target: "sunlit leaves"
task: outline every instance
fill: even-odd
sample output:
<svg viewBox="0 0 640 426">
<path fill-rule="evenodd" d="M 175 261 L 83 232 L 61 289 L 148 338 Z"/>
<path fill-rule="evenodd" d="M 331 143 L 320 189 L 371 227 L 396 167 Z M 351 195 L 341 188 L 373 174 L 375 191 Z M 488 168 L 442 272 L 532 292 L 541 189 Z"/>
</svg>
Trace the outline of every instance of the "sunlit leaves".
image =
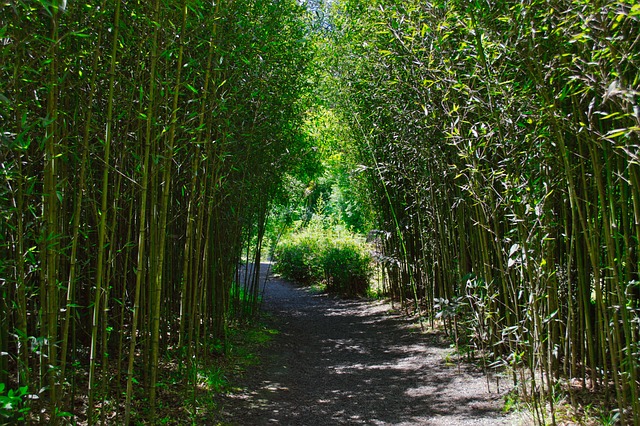
<svg viewBox="0 0 640 426">
<path fill-rule="evenodd" d="M 446 1 L 396 3 L 382 0 L 372 3 L 345 0 L 336 4 L 336 19 L 342 35 L 336 43 L 344 61 L 335 68 L 343 84 L 339 105 L 361 136 L 360 159 L 370 169 L 370 190 L 377 203 L 381 227 L 393 231 L 392 214 L 401 216 L 399 227 L 410 247 L 408 258 L 400 259 L 400 270 L 388 269 L 389 279 L 401 294 L 412 272 L 418 279 L 421 297 L 431 304 L 433 295 L 450 299 L 461 292 L 458 278 L 473 273 L 495 294 L 471 322 L 480 347 L 492 348 L 493 356 L 523 354 L 532 371 L 550 364 L 569 376 L 588 376 L 586 365 L 602 374 L 592 374 L 591 381 L 607 383 L 635 372 L 624 344 L 638 333 L 633 314 L 610 313 L 605 305 L 621 298 L 620 305 L 629 303 L 622 278 L 637 275 L 635 216 L 639 209 L 638 143 L 640 60 L 637 52 L 638 8 L 634 2 L 612 1 L 597 5 L 583 1 L 499 3 Z M 625 400 L 622 388 L 614 386 L 620 401 L 618 408 L 639 411 L 635 397 Z M 589 321 L 610 319 L 618 315 L 614 335 L 609 328 L 592 328 Z M 398 241 L 385 245 L 390 257 L 399 254 Z M 483 299 L 478 293 L 467 293 L 473 307 Z M 598 342 L 597 350 L 588 348 L 593 340 Z M 498 330 L 519 338 L 504 338 Z M 632 385 L 631 396 L 639 393 Z"/>
<path fill-rule="evenodd" d="M 12 340 L 4 335 L 17 328 L 11 348 L 21 367 L 11 366 L 12 380 L 39 382 L 50 376 L 47 365 L 56 365 L 55 388 L 62 391 L 75 416 L 88 409 L 70 400 L 69 376 L 88 363 L 88 339 L 75 340 L 73 333 L 92 334 L 96 355 L 90 359 L 102 384 L 92 388 L 91 397 L 110 401 L 100 405 L 120 408 L 122 374 L 132 334 L 148 343 L 129 351 L 133 360 L 141 352 L 154 365 L 148 338 L 170 344 L 160 330 L 171 330 L 171 339 L 179 338 L 185 352 L 206 350 L 208 337 L 226 328 L 229 289 L 235 274 L 242 235 L 252 233 L 257 221 L 264 225 L 266 210 L 282 185 L 285 174 L 300 174 L 300 159 L 307 159 L 310 147 L 302 132 L 303 94 L 308 87 L 305 72 L 310 56 L 304 9 L 294 1 L 247 0 L 215 3 L 188 0 L 186 16 L 176 2 L 149 2 L 123 2 L 119 22 L 115 22 L 115 2 L 72 3 L 60 8 L 60 2 L 16 2 L 0 7 L 2 144 L 0 250 L 3 271 L 9 271 L 6 304 L 15 307 L 8 327 L 2 327 L 2 343 Z M 59 336 L 62 355 L 35 359 L 21 339 L 49 334 Z M 135 377 L 143 377 L 147 386 L 157 364 L 142 374 L 133 363 Z M 119 377 L 105 376 L 108 361 L 118 368 Z M 160 308 L 151 308 L 150 300 L 157 302 L 158 288 L 162 288 Z M 205 338 L 205 326 L 195 322 L 195 312 L 207 318 Z M 106 411 L 93 407 L 93 422 Z M 42 205 L 55 203 L 55 215 Z M 101 307 L 89 322 L 91 307 Z M 44 407 L 49 418 L 56 407 Z M 132 328 L 134 312 L 141 317 Z M 209 303 L 200 312 L 203 297 Z M 112 155 L 105 155 L 108 140 Z M 140 385 L 131 392 L 146 392 Z M 135 295 L 138 276 L 140 296 Z M 50 324 L 53 332 L 43 331 Z"/>
</svg>

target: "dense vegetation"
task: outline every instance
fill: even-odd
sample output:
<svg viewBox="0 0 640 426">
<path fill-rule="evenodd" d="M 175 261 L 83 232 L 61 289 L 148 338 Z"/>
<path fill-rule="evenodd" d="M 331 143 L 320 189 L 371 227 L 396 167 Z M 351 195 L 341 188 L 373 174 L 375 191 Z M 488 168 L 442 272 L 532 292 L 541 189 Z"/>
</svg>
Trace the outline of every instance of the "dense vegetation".
<svg viewBox="0 0 640 426">
<path fill-rule="evenodd" d="M 128 424 L 130 420 L 156 422 L 159 395 L 166 387 L 161 378 L 169 368 L 187 390 L 184 401 L 193 401 L 191 419 L 198 420 L 196 391 L 204 389 L 199 374 L 226 351 L 227 329 L 235 320 L 252 315 L 258 304 L 257 278 L 233 285 L 244 245 L 253 244 L 250 254 L 257 259 L 271 203 L 280 192 L 286 175 L 302 176 L 315 160 L 308 139 L 302 133 L 307 68 L 311 51 L 305 10 L 294 1 L 241 0 L 213 3 L 198 0 L 133 2 L 115 1 L 74 2 L 38 1 L 3 2 L 0 8 L 0 165 L 0 384 L 0 397 L 14 403 L 3 407 L 1 423 L 26 416 L 39 423 L 65 416 L 80 421 Z"/>
<path fill-rule="evenodd" d="M 334 62 L 327 74 L 338 87 L 334 102 L 336 113 L 352 127 L 353 150 L 366 171 L 369 191 L 381 228 L 391 295 L 411 302 L 424 316 L 454 316 L 465 325 L 473 348 L 490 355 L 494 362 L 519 368 L 513 377 L 524 396 L 533 396 L 538 420 L 542 421 L 545 403 L 551 407 L 568 391 L 571 403 L 586 389 L 604 395 L 610 420 L 640 424 L 639 376 L 640 273 L 640 167 L 638 162 L 640 129 L 640 5 L 635 1 L 531 0 L 516 2 L 441 0 L 429 1 L 343 0 L 333 6 L 326 47 Z"/>
<path fill-rule="evenodd" d="M 284 238 L 275 249 L 275 257 L 277 261 L 273 270 L 286 278 L 302 284 L 313 284 L 324 283 L 326 290 L 332 292 L 348 296 L 364 295 L 368 293 L 373 272 L 373 261 L 370 251 L 370 247 L 360 238 L 340 227 L 330 227 L 324 226 L 316 222 Z"/>
<path fill-rule="evenodd" d="M 495 365 L 513 367 L 513 380 L 542 423 L 548 408 L 554 423 L 556 403 L 565 396 L 577 406 L 587 392 L 602 396 L 611 421 L 640 425 L 640 161 L 640 6 L 633 0 L 534 0 L 498 2 L 475 0 L 361 0 L 309 1 L 313 19 L 297 0 L 75 2 L 27 0 L 0 5 L 0 385 L 1 422 L 28 416 L 32 421 L 157 422 L 164 377 L 170 372 L 192 394 L 190 420 L 205 422 L 197 408 L 198 392 L 206 388 L 200 374 L 228 351 L 229 326 L 253 316 L 259 306 L 259 266 L 264 244 L 280 245 L 281 268 L 299 266 L 285 256 L 300 257 L 305 274 L 321 277 L 346 294 L 364 293 L 367 282 L 345 283 L 340 273 L 349 268 L 366 278 L 366 253 L 350 239 L 323 237 L 336 227 L 376 237 L 386 293 L 425 319 L 441 318 L 457 340 Z M 316 214 L 330 219 L 328 226 L 305 230 Z M 239 279 L 239 261 L 254 262 L 253 272 Z M 309 262 L 302 242 L 312 244 L 321 256 Z M 344 253 L 362 256 L 349 265 Z M 299 237 L 287 235 L 290 229 L 303 230 Z"/>
</svg>

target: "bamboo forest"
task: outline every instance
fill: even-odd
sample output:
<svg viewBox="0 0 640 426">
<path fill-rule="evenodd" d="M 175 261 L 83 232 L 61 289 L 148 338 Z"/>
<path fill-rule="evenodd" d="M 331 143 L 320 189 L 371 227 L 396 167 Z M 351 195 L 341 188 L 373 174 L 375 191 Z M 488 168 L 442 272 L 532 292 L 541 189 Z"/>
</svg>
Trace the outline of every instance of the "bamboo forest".
<svg viewBox="0 0 640 426">
<path fill-rule="evenodd" d="M 173 0 L 2 0 L 0 8 L 0 424 L 224 424 L 207 416 L 221 390 L 203 378 L 225 369 L 262 315 L 264 259 L 274 257 L 276 272 L 307 285 L 317 281 L 346 298 L 367 297 L 389 300 L 423 329 L 437 330 L 449 339 L 455 357 L 500 375 L 536 424 L 570 424 L 567 413 L 594 413 L 586 424 L 640 424 L 640 4 L 635 0 Z M 295 243 L 319 234 L 334 240 L 319 269 L 294 270 Z M 347 257 L 363 264 L 358 276 L 341 279 Z M 245 365 L 247 377 L 261 366 Z M 179 400 L 167 406 L 167 392 Z"/>
</svg>

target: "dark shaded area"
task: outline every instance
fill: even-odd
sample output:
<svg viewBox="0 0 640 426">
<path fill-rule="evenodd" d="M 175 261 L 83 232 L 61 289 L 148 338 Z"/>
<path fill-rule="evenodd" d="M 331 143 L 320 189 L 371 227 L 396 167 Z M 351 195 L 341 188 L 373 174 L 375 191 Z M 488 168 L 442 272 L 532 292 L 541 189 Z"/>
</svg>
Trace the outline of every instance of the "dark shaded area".
<svg viewBox="0 0 640 426">
<path fill-rule="evenodd" d="M 244 391 L 226 396 L 221 402 L 223 424 L 242 425 L 274 424 L 301 425 L 349 424 L 438 425 L 472 424 L 476 425 L 518 424 L 517 419 L 504 417 L 500 412 L 503 396 L 496 393 L 495 383 L 488 393 L 486 377 L 466 365 L 458 373 L 458 367 L 444 362 L 450 348 L 439 335 L 424 333 L 401 316 L 388 313 L 390 305 L 362 300 L 343 300 L 316 294 L 272 278 L 266 285 L 265 310 L 270 312 L 270 325 L 281 331 L 262 355 L 262 364 L 255 370 L 248 372 L 242 380 Z"/>
</svg>

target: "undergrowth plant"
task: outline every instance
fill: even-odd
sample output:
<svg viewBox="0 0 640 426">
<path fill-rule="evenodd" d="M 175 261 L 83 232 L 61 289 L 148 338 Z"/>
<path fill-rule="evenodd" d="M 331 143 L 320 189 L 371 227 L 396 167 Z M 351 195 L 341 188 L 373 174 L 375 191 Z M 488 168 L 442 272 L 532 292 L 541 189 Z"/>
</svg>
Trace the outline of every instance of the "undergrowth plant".
<svg viewBox="0 0 640 426">
<path fill-rule="evenodd" d="M 27 405 L 28 391 L 28 387 L 26 386 L 15 389 L 11 389 L 5 390 L 6 385 L 4 383 L 0 383 L 0 425 L 11 424 L 14 422 L 24 422 L 30 410 L 28 403 Z"/>
<path fill-rule="evenodd" d="M 276 261 L 274 271 L 289 279 L 308 285 L 323 281 L 328 291 L 350 296 L 367 294 L 373 273 L 372 258 L 367 245 L 361 238 L 343 229 L 339 225 L 331 227 L 325 227 L 313 224 L 282 240 L 275 250 Z"/>
<path fill-rule="evenodd" d="M 282 240 L 275 249 L 275 257 L 278 261 L 274 266 L 274 272 L 278 273 L 289 279 L 293 280 L 302 284 L 310 284 L 319 281 L 323 278 L 321 255 L 323 248 L 326 244 L 327 237 L 321 233 L 314 230 L 309 229 L 296 234 Z"/>
<path fill-rule="evenodd" d="M 349 295 L 362 295 L 367 294 L 369 287 L 373 271 L 372 266 L 372 258 L 365 244 L 353 236 L 330 239 L 322 254 L 322 264 L 328 291 Z"/>
</svg>

